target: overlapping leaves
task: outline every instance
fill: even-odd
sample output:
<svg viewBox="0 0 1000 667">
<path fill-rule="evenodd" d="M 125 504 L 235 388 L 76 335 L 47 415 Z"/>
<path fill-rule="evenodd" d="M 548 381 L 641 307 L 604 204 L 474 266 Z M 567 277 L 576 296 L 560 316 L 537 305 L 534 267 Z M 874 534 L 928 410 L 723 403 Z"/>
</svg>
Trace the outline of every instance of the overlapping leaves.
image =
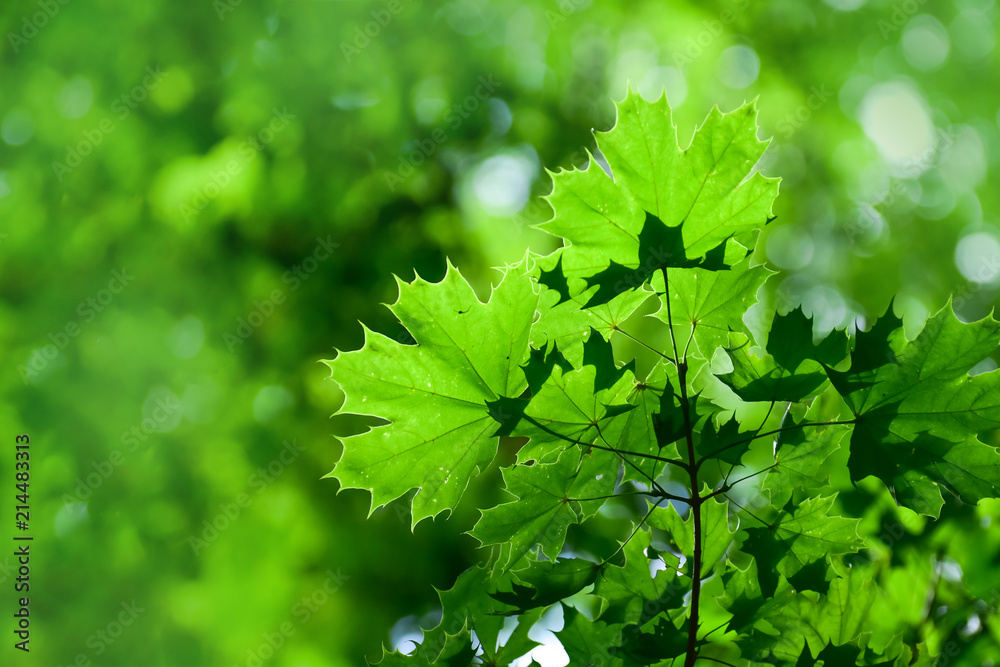
<svg viewBox="0 0 1000 667">
<path fill-rule="evenodd" d="M 505 488 L 469 532 L 489 551 L 489 565 L 467 571 L 441 598 L 443 621 L 410 656 L 387 652 L 383 664 L 469 664 L 507 664 L 535 646 L 528 630 L 555 604 L 563 610 L 559 639 L 573 664 L 652 665 L 673 659 L 690 667 L 700 658 L 725 664 L 905 664 L 928 659 L 926 645 L 907 643 L 905 631 L 870 643 L 865 625 L 880 594 L 875 563 L 846 563 L 866 546 L 860 521 L 845 510 L 858 493 L 842 482 L 880 478 L 899 505 L 936 517 L 947 496 L 968 503 L 1000 495 L 1000 458 L 983 433 L 1000 427 L 1000 383 L 994 373 L 968 374 L 1000 344 L 1000 324 L 991 318 L 965 324 L 947 308 L 932 316 L 912 342 L 891 313 L 850 340 L 840 332 L 816 341 L 810 320 L 798 309 L 752 327 L 745 316 L 772 273 L 753 254 L 758 232 L 769 222 L 778 184 L 753 169 L 767 145 L 758 139 L 752 102 L 726 114 L 714 108 L 685 150 L 680 148 L 665 97 L 650 104 L 631 91 L 619 106 L 616 127 L 596 136 L 608 172 L 593 157 L 586 168 L 552 173 L 554 218 L 541 228 L 563 239 L 557 252 L 509 266 L 485 303 L 451 265 L 441 283 L 400 282 L 400 297 L 390 308 L 417 344 L 402 344 L 366 329 L 366 346 L 327 362 L 346 395 L 343 412 L 379 417 L 388 423 L 344 440 L 345 453 L 332 473 L 344 488 L 367 489 L 374 508 L 412 492 L 413 523 L 455 507 L 473 477 L 492 464 L 501 438 L 519 438 L 516 461 L 501 470 Z"/>
</svg>

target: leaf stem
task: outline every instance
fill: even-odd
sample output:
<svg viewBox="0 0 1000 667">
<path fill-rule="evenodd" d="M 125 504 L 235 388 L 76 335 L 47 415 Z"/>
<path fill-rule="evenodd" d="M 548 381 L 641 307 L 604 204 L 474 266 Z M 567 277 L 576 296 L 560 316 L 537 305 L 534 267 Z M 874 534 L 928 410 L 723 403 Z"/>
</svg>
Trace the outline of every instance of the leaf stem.
<svg viewBox="0 0 1000 667">
<path fill-rule="evenodd" d="M 701 518 L 701 506 L 703 501 L 698 482 L 698 471 L 699 463 L 695 459 L 695 450 L 687 387 L 687 375 L 688 367 L 686 359 L 687 345 L 683 357 L 679 359 L 673 324 L 669 292 L 668 272 L 666 267 L 661 267 L 664 280 L 664 299 L 667 311 L 667 322 L 670 333 L 675 363 L 678 370 L 678 381 L 681 391 L 681 402 L 684 420 L 688 459 L 691 499 L 689 503 L 693 519 L 694 541 L 692 571 L 692 588 L 691 607 L 684 667 L 693 667 L 698 658 L 697 647 L 697 635 L 699 627 L 700 588 L 702 571 L 702 552 L 703 532 Z M 693 336 L 693 329 L 688 343 Z"/>
<path fill-rule="evenodd" d="M 768 471 L 780 464 L 776 462 L 761 469 L 753 473 L 751 473 L 731 483 L 727 481 L 719 488 L 704 497 L 705 501 L 707 499 L 727 492 L 739 484 L 760 474 Z"/>
<path fill-rule="evenodd" d="M 754 439 L 760 437 L 760 432 L 766 424 L 774 407 L 775 407 L 776 402 L 772 400 L 765 416 L 761 423 L 755 431 Z M 732 466 L 725 475 L 723 486 L 729 488 L 733 485 L 729 485 L 729 478 L 736 466 Z M 789 414 L 787 408 L 785 414 L 785 415 Z"/>
<path fill-rule="evenodd" d="M 598 445 L 595 443 L 586 445 L 595 448 L 620 454 L 626 454 L 642 458 L 658 461 L 675 465 L 686 470 L 690 467 L 688 464 L 680 460 L 648 454 Z"/>
<path fill-rule="evenodd" d="M 737 667 L 734 665 L 726 661 L 712 657 L 705 656 L 700 659 L 711 661 L 731 667 Z"/>
<path fill-rule="evenodd" d="M 652 491 L 640 491 L 616 493 L 608 495 L 584 498 L 569 498 L 570 501 L 581 502 L 612 499 L 631 496 L 651 496 L 659 498 L 687 503 L 690 499 L 664 492 L 663 493 Z"/>
<path fill-rule="evenodd" d="M 664 299 L 667 311 L 667 322 L 671 340 L 671 344 L 673 352 L 675 365 L 679 370 L 680 367 L 675 335 L 673 327 L 669 294 L 669 289 L 667 268 L 664 265 L 661 269 L 664 280 Z"/>
<path fill-rule="evenodd" d="M 610 446 L 603 447 L 593 442 L 590 446 L 615 453 L 620 457 L 623 462 L 629 464 L 644 476 L 650 481 L 651 488 L 655 488 L 658 492 L 658 497 L 665 498 L 668 494 L 656 481 L 654 477 L 639 467 L 636 463 L 625 457 L 623 452 Z M 598 435 L 606 442 L 608 442 L 598 425 Z"/>
</svg>

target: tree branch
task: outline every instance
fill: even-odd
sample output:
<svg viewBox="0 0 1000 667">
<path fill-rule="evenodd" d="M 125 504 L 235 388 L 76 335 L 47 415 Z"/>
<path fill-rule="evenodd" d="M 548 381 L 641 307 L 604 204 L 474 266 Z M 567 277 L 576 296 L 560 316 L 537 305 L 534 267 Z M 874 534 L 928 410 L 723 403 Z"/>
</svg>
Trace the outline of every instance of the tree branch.
<svg viewBox="0 0 1000 667">
<path fill-rule="evenodd" d="M 667 311 L 667 322 L 674 354 L 675 363 L 678 370 L 682 409 L 684 418 L 686 442 L 687 446 L 691 497 L 690 506 L 693 517 L 694 541 L 692 571 L 692 587 L 691 608 L 685 660 L 685 667 L 693 667 L 698 658 L 697 649 L 697 635 L 699 627 L 700 585 L 702 569 L 702 548 L 703 534 L 700 511 L 703 500 L 700 495 L 698 481 L 698 464 L 695 459 L 692 424 L 687 389 L 687 375 L 688 367 L 686 359 L 687 345 L 683 359 L 679 358 L 673 324 L 669 292 L 668 273 L 666 267 L 661 267 L 664 280 L 664 299 Z M 693 327 L 687 344 L 688 346 L 693 336 Z"/>
</svg>

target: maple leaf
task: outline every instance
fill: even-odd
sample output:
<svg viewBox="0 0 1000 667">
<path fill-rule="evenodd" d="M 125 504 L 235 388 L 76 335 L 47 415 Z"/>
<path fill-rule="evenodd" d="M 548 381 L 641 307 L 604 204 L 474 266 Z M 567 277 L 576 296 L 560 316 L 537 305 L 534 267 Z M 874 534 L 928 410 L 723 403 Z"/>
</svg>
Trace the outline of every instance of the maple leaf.
<svg viewBox="0 0 1000 667">
<path fill-rule="evenodd" d="M 827 370 L 831 380 L 854 415 L 849 468 L 853 479 L 859 480 L 872 474 L 882 480 L 894 494 L 898 502 L 921 513 L 937 517 L 943 504 L 942 489 L 969 503 L 1000 495 L 1000 453 L 976 437 L 982 432 L 1000 427 L 1000 374 L 993 372 L 970 376 L 968 372 L 1000 345 L 1000 323 L 990 317 L 969 324 L 958 321 L 949 304 L 928 319 L 916 339 L 907 342 L 898 319 L 885 318 L 889 326 L 875 326 L 868 332 L 859 332 L 849 371 Z"/>
<path fill-rule="evenodd" d="M 391 423 L 344 439 L 344 453 L 331 474 L 346 488 L 366 489 L 372 494 L 372 511 L 414 489 L 419 489 L 412 502 L 412 524 L 455 507 L 471 479 L 492 461 L 497 450 L 496 424 L 485 403 L 503 396 L 518 396 L 527 386 L 521 366 L 528 358 L 530 331 L 537 295 L 521 264 L 510 266 L 486 303 L 481 302 L 457 269 L 450 265 L 441 283 L 430 283 L 418 278 L 410 283 L 399 282 L 400 297 L 389 307 L 417 343 L 407 346 L 365 328 L 365 347 L 355 352 L 341 353 L 328 363 L 332 376 L 345 390 L 343 412 L 380 417 Z"/>
<path fill-rule="evenodd" d="M 773 272 L 757 260 L 756 240 L 770 217 L 779 182 L 754 170 L 767 144 L 757 138 L 755 102 L 725 114 L 715 107 L 682 150 L 665 97 L 648 103 L 629 90 L 612 129 L 595 135 L 608 172 L 592 157 L 587 168 L 553 173 L 553 218 L 540 227 L 563 241 L 557 251 L 510 266 L 484 303 L 450 263 L 443 281 L 400 283 L 400 297 L 390 308 L 416 342 L 407 346 L 365 329 L 366 346 L 328 362 L 346 397 L 341 412 L 378 417 L 388 423 L 344 440 L 344 454 L 330 476 L 371 493 L 373 509 L 412 491 L 413 524 L 456 506 L 471 479 L 494 461 L 500 437 L 516 448 L 501 459 L 502 494 L 488 494 L 470 534 L 482 544 L 488 562 L 462 573 L 451 590 L 440 592 L 443 620 L 409 656 L 386 651 L 385 665 L 509 664 L 534 648 L 533 626 L 551 610 L 564 615 L 556 635 L 572 664 L 698 666 L 704 663 L 795 666 L 931 664 L 926 636 L 941 644 L 945 616 L 891 611 L 898 600 L 936 600 L 933 590 L 899 591 L 901 580 L 926 588 L 946 546 L 976 532 L 985 507 L 957 512 L 967 525 L 931 542 L 915 529 L 892 534 L 901 554 L 883 563 L 860 552 L 878 536 L 874 514 L 898 504 L 936 519 L 948 499 L 971 505 L 1000 495 L 1000 457 L 987 433 L 1000 428 L 1000 371 L 970 375 L 1000 344 L 1000 323 L 991 317 L 963 324 L 948 306 L 930 317 L 912 341 L 891 311 L 855 336 L 836 331 L 820 339 L 802 309 L 768 314 L 756 299 Z M 926 576 L 912 580 L 896 561 L 922 562 Z M 962 610 L 951 586 L 937 608 Z M 952 631 L 968 627 L 965 614 Z"/>
</svg>

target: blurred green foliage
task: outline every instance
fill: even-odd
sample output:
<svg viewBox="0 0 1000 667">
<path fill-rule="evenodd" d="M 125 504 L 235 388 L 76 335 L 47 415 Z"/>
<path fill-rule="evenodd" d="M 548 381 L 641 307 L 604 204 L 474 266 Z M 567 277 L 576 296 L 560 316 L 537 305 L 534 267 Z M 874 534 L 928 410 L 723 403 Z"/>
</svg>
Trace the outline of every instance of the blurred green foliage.
<svg viewBox="0 0 1000 667">
<path fill-rule="evenodd" d="M 356 665 L 376 654 L 394 623 L 415 610 L 433 611 L 436 594 L 476 558 L 475 541 L 459 533 L 473 525 L 476 493 L 494 493 L 492 470 L 450 521 L 424 522 L 411 535 L 405 502 L 395 503 L 365 520 L 368 498 L 321 479 L 341 454 L 336 438 L 366 425 L 328 420 L 342 398 L 317 360 L 362 343 L 361 321 L 394 337 L 406 334 L 379 303 L 395 300 L 393 274 L 438 279 L 448 257 L 485 291 L 495 266 L 518 259 L 527 247 L 548 252 L 553 241 L 529 227 L 551 213 L 536 197 L 550 188 L 544 169 L 586 164 L 590 128 L 607 129 L 627 83 L 653 98 L 665 87 L 685 141 L 713 103 L 726 110 L 759 95 L 763 134 L 775 137 L 762 169 L 784 178 L 765 255 L 782 273 L 766 285 L 771 299 L 815 313 L 821 329 L 862 324 L 885 311 L 893 292 L 910 328 L 956 293 L 957 311 L 971 319 L 993 308 L 1000 284 L 1000 232 L 996 225 L 997 191 L 987 185 L 1000 157 L 996 4 L 991 0 L 880 0 L 664 2 L 461 0 L 427 6 L 405 0 L 208 1 L 199 3 L 11 0 L 0 7 L 4 43 L 0 74 L 0 333 L 4 358 L 0 406 L 8 444 L 18 432 L 32 437 L 32 662 L 23 664 L 7 637 L 0 649 L 2 664 L 95 665 L 248 665 L 254 656 L 288 667 Z M 971 577 L 981 598 L 1000 580 L 989 565 L 1000 550 L 997 534 L 969 549 L 954 526 L 929 538 Z M 4 546 L 0 560 L 4 617 L 14 610 L 12 558 Z M 853 499 L 874 523 L 896 512 L 860 490 Z M 132 601 L 144 610 L 110 644 L 101 639 Z M 13 484 L 4 488 L 4 521 L 11 520 Z M 13 454 L 0 457 L 4 480 L 12 479 Z M 268 659 L 267 637 L 284 637 Z"/>
</svg>

